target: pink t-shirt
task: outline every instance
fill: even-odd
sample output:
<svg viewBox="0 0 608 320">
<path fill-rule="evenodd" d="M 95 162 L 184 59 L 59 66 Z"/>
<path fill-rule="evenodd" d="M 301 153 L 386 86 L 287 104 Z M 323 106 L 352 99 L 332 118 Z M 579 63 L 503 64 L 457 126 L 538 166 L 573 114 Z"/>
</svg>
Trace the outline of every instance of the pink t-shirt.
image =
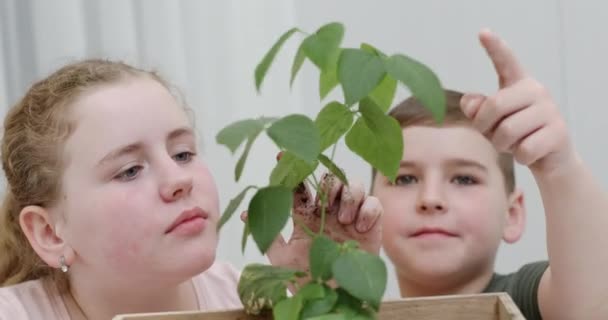
<svg viewBox="0 0 608 320">
<path fill-rule="evenodd" d="M 48 281 L 34 280 L 12 286 L 0 288 L 0 320 L 70 320 L 66 306 L 55 286 Z M 210 268 L 192 279 L 199 304 L 204 311 L 211 311 L 242 308 L 236 289 L 238 283 L 239 273 L 231 265 L 221 262 L 217 262 Z"/>
</svg>

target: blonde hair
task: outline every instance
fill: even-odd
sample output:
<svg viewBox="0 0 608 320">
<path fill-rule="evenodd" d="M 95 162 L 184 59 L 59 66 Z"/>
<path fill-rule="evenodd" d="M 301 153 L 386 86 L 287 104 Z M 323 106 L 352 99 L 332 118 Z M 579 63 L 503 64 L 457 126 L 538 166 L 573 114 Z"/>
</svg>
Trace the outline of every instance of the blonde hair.
<svg viewBox="0 0 608 320">
<path fill-rule="evenodd" d="M 169 89 L 167 83 L 155 73 L 141 70 L 123 63 L 97 59 L 80 61 L 63 67 L 42 80 L 32 85 L 23 98 L 10 109 L 4 121 L 4 133 L 1 144 L 2 166 L 8 183 L 5 198 L 0 211 L 0 287 L 46 277 L 54 279 L 61 291 L 67 289 L 68 285 L 67 277 L 59 271 L 46 265 L 32 248 L 20 227 L 19 216 L 22 209 L 30 204 L 50 208 L 58 201 L 61 191 L 61 178 L 65 164 L 62 157 L 63 146 L 74 127 L 70 120 L 68 107 L 83 93 L 95 87 L 116 83 L 129 78 L 148 77 L 159 82 Z"/>
</svg>

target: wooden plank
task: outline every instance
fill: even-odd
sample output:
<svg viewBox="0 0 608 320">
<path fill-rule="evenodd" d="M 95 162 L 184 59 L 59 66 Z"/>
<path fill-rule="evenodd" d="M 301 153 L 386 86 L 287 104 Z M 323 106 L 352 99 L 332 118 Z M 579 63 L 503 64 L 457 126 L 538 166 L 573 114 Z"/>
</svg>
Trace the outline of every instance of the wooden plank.
<svg viewBox="0 0 608 320">
<path fill-rule="evenodd" d="M 507 293 L 503 293 L 498 296 L 499 303 L 497 304 L 498 308 L 498 319 L 501 320 L 525 320 L 525 319 L 521 312 L 512 299 Z"/>
<path fill-rule="evenodd" d="M 113 318 L 113 320 L 263 320 L 272 319 L 272 317 L 254 316 L 247 315 L 241 310 L 228 310 L 230 311 L 208 312 L 176 312 L 158 313 L 142 314 L 120 315 Z"/>
<path fill-rule="evenodd" d="M 494 293 L 490 294 L 461 295 L 413 298 L 383 302 L 379 316 L 379 320 L 395 320 L 399 319 L 418 320 L 444 319 L 449 320 L 525 320 L 514 303 L 506 293 Z M 218 312 L 183 312 L 123 315 L 115 317 L 114 320 L 243 320 L 266 320 L 272 318 L 268 316 L 247 316 L 241 310 Z"/>
<path fill-rule="evenodd" d="M 432 297 L 411 298 L 397 301 L 390 301 L 383 303 L 379 318 L 385 320 L 407 319 L 422 320 L 440 319 L 451 320 L 497 320 L 496 306 L 498 299 L 496 294 L 482 294 L 480 295 L 442 296 Z"/>
</svg>

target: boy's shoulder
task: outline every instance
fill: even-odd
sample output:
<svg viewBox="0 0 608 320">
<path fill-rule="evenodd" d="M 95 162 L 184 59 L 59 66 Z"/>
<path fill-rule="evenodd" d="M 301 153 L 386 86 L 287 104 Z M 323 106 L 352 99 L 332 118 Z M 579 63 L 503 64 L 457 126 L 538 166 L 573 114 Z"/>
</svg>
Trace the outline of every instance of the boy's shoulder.
<svg viewBox="0 0 608 320">
<path fill-rule="evenodd" d="M 538 289 L 542 277 L 549 265 L 549 261 L 540 261 L 532 263 L 526 264 L 516 271 L 508 274 L 494 274 L 491 280 L 484 290 L 483 293 L 496 292 L 507 292 L 511 297 L 527 319 L 532 320 L 541 319 L 540 311 L 538 301 Z"/>
</svg>

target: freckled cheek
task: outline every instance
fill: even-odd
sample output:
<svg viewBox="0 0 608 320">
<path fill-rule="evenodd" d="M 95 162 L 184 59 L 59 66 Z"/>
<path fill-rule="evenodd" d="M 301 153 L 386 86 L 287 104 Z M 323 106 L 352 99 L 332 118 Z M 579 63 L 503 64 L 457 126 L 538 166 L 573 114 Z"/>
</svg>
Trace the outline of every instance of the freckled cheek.
<svg viewBox="0 0 608 320">
<path fill-rule="evenodd" d="M 143 200 L 136 197 L 124 197 L 106 205 L 104 221 L 100 223 L 109 227 L 105 232 L 106 238 L 101 247 L 101 253 L 108 262 L 119 267 L 131 266 L 152 253 L 154 248 L 162 236 L 163 231 L 161 225 L 157 220 L 157 216 L 154 210 L 145 206 L 138 206 Z"/>
<path fill-rule="evenodd" d="M 198 203 L 196 204 L 204 207 L 216 222 L 219 218 L 219 197 L 217 187 L 211 174 L 205 165 L 200 163 L 195 167 L 195 172 L 193 190 L 194 194 L 193 195 Z"/>
</svg>

